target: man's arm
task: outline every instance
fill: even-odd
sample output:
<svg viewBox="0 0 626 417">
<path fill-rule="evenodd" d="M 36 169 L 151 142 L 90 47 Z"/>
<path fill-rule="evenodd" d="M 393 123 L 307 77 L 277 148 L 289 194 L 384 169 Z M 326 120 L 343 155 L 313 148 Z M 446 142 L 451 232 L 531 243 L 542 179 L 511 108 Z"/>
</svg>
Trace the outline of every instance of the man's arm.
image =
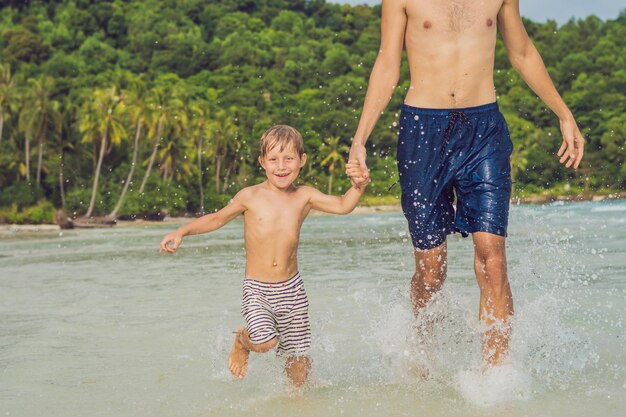
<svg viewBox="0 0 626 417">
<path fill-rule="evenodd" d="M 369 173 L 366 164 L 366 155 L 365 144 L 381 114 L 387 105 L 399 80 L 401 59 L 404 41 L 405 28 L 407 19 L 405 9 L 405 0 L 382 0 L 381 43 L 379 53 L 371 72 L 361 117 L 355 134 L 349 156 L 349 161 L 356 161 L 361 165 L 363 181 L 358 181 L 353 177 L 351 179 L 353 186 L 361 187 L 366 184 Z"/>
<path fill-rule="evenodd" d="M 341 197 L 325 194 L 318 190 L 312 187 L 306 187 L 307 192 L 309 192 L 309 201 L 313 209 L 333 214 L 348 214 L 354 210 L 365 190 L 367 182 L 359 188 L 352 187 Z"/>
<path fill-rule="evenodd" d="M 584 140 L 576 124 L 574 117 L 554 86 L 541 57 L 529 37 L 524 27 L 519 10 L 519 0 L 505 0 L 498 15 L 499 27 L 512 65 L 528 85 L 559 118 L 561 131 L 563 136 L 563 143 L 557 154 L 560 158 L 560 162 L 569 168 L 573 164 L 574 169 L 577 169 L 583 156 L 584 148 Z"/>
<path fill-rule="evenodd" d="M 245 188 L 235 196 L 228 205 L 216 212 L 208 214 L 199 218 L 188 224 L 182 226 L 173 232 L 170 233 L 163 238 L 160 245 L 160 252 L 174 253 L 182 243 L 182 239 L 186 236 L 211 232 L 220 228 L 237 217 L 239 215 L 243 213 L 246 209 L 244 202 L 247 192 Z"/>
</svg>

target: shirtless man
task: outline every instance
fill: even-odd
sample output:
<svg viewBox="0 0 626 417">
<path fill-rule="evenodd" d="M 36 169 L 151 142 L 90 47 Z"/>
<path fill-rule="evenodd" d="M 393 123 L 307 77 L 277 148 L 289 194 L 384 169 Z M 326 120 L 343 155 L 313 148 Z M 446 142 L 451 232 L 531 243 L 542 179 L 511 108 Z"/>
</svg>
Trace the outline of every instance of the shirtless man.
<svg viewBox="0 0 626 417">
<path fill-rule="evenodd" d="M 407 220 L 415 251 L 416 270 L 411 282 L 411 295 L 416 317 L 441 287 L 446 277 L 447 257 L 446 235 L 453 232 L 472 233 L 475 251 L 474 267 L 480 291 L 480 319 L 489 326 L 482 339 L 484 364 L 499 364 L 507 353 L 510 334 L 509 320 L 513 313 L 513 300 L 507 277 L 505 242 L 511 186 L 509 158 L 512 148 L 506 124 L 497 106 L 493 77 L 496 31 L 499 26 L 511 63 L 530 87 L 559 118 L 563 142 L 557 154 L 562 164 L 576 170 L 583 156 L 584 141 L 572 114 L 554 87 L 541 58 L 528 36 L 520 16 L 518 0 L 484 0 L 477 2 L 466 0 L 383 0 L 381 47 L 371 74 L 360 121 L 353 139 L 349 160 L 360 163 L 362 179 L 351 177 L 353 185 L 357 187 L 368 178 L 365 144 L 379 117 L 389 101 L 398 82 L 402 50 L 406 46 L 412 82 L 401 110 L 397 160 L 402 191 L 402 207 Z M 457 199 L 456 210 L 453 205 L 455 193 Z"/>
</svg>

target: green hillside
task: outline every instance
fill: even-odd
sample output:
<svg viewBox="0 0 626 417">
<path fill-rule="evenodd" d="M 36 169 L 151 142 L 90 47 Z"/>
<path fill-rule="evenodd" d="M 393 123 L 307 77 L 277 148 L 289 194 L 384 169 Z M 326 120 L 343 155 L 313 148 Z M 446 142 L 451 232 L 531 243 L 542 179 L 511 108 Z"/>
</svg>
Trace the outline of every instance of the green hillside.
<svg viewBox="0 0 626 417">
<path fill-rule="evenodd" d="M 0 1 L 0 222 L 47 221 L 53 208 L 64 207 L 69 214 L 145 216 L 207 212 L 223 205 L 237 190 L 262 178 L 257 162 L 259 135 L 274 123 L 290 123 L 303 133 L 309 160 L 301 180 L 328 191 L 330 172 L 334 172 L 333 193 L 339 193 L 348 186 L 339 157 L 322 162 L 330 154 L 345 156 L 359 116 L 370 71 L 379 47 L 380 7 L 342 6 L 319 0 L 225 0 L 132 0 Z M 558 27 L 554 21 L 543 24 L 526 21 L 527 29 L 543 57 L 554 82 L 575 115 L 587 141 L 586 156 L 577 174 L 561 167 L 555 154 L 561 142 L 557 119 L 525 85 L 509 64 L 501 41 L 497 41 L 495 82 L 501 108 L 508 121 L 515 147 L 512 162 L 517 194 L 532 193 L 548 188 L 557 193 L 599 193 L 625 189 L 626 87 L 626 12 L 615 20 L 603 21 L 593 16 Z M 409 82 L 406 59 L 402 68 L 401 83 L 370 139 L 368 159 L 374 180 L 367 194 L 372 199 L 398 195 L 395 149 L 397 112 Z"/>
</svg>

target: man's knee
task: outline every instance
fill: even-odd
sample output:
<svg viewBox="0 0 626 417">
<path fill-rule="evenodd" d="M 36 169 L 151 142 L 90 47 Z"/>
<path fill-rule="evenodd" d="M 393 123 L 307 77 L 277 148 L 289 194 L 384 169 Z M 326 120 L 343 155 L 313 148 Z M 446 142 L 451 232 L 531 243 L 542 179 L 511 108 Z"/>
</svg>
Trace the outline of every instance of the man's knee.
<svg viewBox="0 0 626 417">
<path fill-rule="evenodd" d="M 487 251 L 476 251 L 475 256 L 475 265 L 486 269 L 493 267 L 501 267 L 506 265 L 506 256 L 503 250 L 491 250 Z"/>
<path fill-rule="evenodd" d="M 481 259 L 484 261 L 490 261 L 505 260 L 506 247 L 505 238 L 494 234 L 482 232 L 477 232 L 473 235 L 475 255 L 476 259 Z"/>
<path fill-rule="evenodd" d="M 506 254 L 504 240 L 497 240 L 493 239 L 490 241 L 482 241 L 479 243 L 475 242 L 475 267 L 485 269 L 506 267 Z"/>
<path fill-rule="evenodd" d="M 412 280 L 412 285 L 425 289 L 429 291 L 437 291 L 442 285 L 445 280 L 445 275 L 442 271 L 432 270 L 420 270 L 418 269 L 415 273 Z"/>
<path fill-rule="evenodd" d="M 475 259 L 475 268 L 477 271 L 476 276 L 481 290 L 485 290 L 498 299 L 500 294 L 508 293 L 509 282 L 508 281 L 506 267 L 506 261 L 504 257 L 496 256 L 490 257 L 484 257 Z"/>
<path fill-rule="evenodd" d="M 413 279 L 414 283 L 428 287 L 435 290 L 440 287 L 445 279 L 447 267 L 447 247 L 445 243 L 438 247 L 425 251 L 415 251 L 416 271 Z"/>
</svg>

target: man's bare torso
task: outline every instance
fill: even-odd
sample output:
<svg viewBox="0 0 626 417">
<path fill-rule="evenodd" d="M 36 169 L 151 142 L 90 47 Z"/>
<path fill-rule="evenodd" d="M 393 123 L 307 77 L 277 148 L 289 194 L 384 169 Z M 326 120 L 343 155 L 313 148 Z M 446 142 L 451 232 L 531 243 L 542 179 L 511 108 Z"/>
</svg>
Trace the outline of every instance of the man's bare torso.
<svg viewBox="0 0 626 417">
<path fill-rule="evenodd" d="M 269 189 L 262 184 L 250 188 L 250 193 L 244 214 L 244 235 L 246 254 L 246 277 L 267 282 L 281 282 L 291 277 L 298 271 L 297 258 L 297 251 L 301 226 L 310 209 L 308 197 L 305 188 L 295 188 L 290 192 L 278 191 Z"/>
<path fill-rule="evenodd" d="M 430 108 L 458 108 L 476 106 L 493 102 L 496 98 L 493 81 L 493 71 L 497 25 L 497 16 L 504 0 L 483 0 L 479 1 L 465 0 L 411 0 L 406 2 L 406 12 L 407 18 L 405 41 L 411 75 L 411 85 L 404 102 L 410 106 Z"/>
</svg>

